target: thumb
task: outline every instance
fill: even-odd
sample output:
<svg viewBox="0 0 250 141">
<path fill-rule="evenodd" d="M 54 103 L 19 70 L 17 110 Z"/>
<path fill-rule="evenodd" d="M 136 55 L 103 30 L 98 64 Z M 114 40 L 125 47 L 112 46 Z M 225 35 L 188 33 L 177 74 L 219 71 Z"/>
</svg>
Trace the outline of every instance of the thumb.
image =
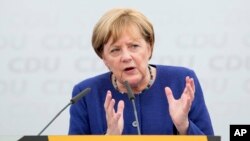
<svg viewBox="0 0 250 141">
<path fill-rule="evenodd" d="M 165 87 L 165 93 L 169 104 L 173 101 L 175 100 L 173 96 L 172 90 L 168 87 Z"/>
</svg>

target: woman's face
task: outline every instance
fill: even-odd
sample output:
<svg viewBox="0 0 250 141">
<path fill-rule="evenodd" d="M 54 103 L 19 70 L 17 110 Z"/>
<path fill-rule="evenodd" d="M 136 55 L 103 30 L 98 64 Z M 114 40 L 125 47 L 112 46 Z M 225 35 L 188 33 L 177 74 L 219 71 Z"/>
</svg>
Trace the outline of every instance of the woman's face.
<svg viewBox="0 0 250 141">
<path fill-rule="evenodd" d="M 130 85 L 135 87 L 141 84 L 142 83 L 147 83 L 145 79 L 148 74 L 148 61 L 150 57 L 151 53 L 151 49 L 150 44 L 145 41 L 139 32 L 139 30 L 135 28 L 129 28 L 123 32 L 116 42 L 113 42 L 112 38 L 110 38 L 108 42 L 104 46 L 103 55 L 102 57 L 105 64 L 113 73 L 118 81 L 121 83 L 125 82 L 123 81 L 128 81 Z"/>
</svg>

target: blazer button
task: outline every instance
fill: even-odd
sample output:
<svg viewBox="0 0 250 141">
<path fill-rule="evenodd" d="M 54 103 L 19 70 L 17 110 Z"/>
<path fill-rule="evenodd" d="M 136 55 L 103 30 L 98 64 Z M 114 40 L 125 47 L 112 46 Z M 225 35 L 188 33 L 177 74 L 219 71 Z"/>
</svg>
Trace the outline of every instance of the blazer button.
<svg viewBox="0 0 250 141">
<path fill-rule="evenodd" d="M 132 124 L 133 127 L 137 127 L 137 122 L 135 121 L 133 121 Z"/>
</svg>

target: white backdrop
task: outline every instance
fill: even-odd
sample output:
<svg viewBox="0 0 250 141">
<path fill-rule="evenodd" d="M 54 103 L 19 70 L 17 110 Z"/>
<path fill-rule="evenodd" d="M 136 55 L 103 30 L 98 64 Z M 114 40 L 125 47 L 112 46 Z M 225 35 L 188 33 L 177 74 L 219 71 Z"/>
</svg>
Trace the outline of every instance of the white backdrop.
<svg viewBox="0 0 250 141">
<path fill-rule="evenodd" d="M 250 0 L 212 0 L 208 1 L 194 0 L 170 0 L 157 0 L 151 1 L 135 0 L 131 1 L 109 0 L 93 0 L 89 1 L 77 0 L 0 0 L 0 125 L 0 135 L 36 135 L 52 118 L 61 108 L 69 102 L 73 85 L 84 79 L 107 71 L 102 62 L 95 54 L 91 46 L 91 39 L 93 26 L 104 12 L 114 7 L 129 7 L 138 9 L 146 15 L 153 23 L 156 34 L 156 41 L 154 53 L 151 63 L 159 64 L 185 66 L 195 70 L 203 88 L 205 98 L 214 126 L 215 134 L 221 136 L 223 141 L 229 140 L 229 124 L 250 124 L 250 77 Z M 58 134 L 63 135 L 67 134 L 69 122 L 68 108 L 43 134 Z"/>
</svg>

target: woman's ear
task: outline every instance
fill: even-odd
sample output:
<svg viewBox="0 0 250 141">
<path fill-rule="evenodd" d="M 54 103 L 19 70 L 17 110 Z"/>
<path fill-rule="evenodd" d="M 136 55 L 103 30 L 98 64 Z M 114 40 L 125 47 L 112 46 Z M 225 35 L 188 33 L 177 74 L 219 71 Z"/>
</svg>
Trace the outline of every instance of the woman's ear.
<svg viewBox="0 0 250 141">
<path fill-rule="evenodd" d="M 150 44 L 148 44 L 148 54 L 149 52 L 148 60 L 150 60 L 152 56 L 152 51 L 153 53 L 152 49 L 153 51 L 153 45 L 152 48 Z"/>
</svg>

